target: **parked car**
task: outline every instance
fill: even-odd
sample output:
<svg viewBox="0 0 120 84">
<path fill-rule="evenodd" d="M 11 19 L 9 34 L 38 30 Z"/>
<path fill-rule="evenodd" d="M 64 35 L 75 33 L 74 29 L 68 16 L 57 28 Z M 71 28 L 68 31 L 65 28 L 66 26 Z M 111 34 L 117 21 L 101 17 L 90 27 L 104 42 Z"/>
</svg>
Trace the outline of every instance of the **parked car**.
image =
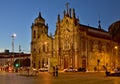
<svg viewBox="0 0 120 84">
<path fill-rule="evenodd" d="M 37 71 L 37 69 L 36 68 L 32 68 L 33 71 Z"/>
<path fill-rule="evenodd" d="M 78 68 L 78 72 L 86 72 L 86 68 L 80 68 L 82 67 Z"/>
<path fill-rule="evenodd" d="M 120 68 L 116 68 L 115 70 L 114 68 L 114 73 L 120 73 Z"/>
<path fill-rule="evenodd" d="M 42 67 L 44 68 L 40 68 L 39 71 L 43 72 L 48 71 L 48 67 Z"/>
<path fill-rule="evenodd" d="M 120 68 L 118 68 L 114 69 L 114 72 L 112 72 L 106 71 L 106 76 L 116 76 L 120 77 Z"/>
<path fill-rule="evenodd" d="M 62 71 L 66 72 L 77 72 L 77 69 L 70 67 L 71 68 L 67 68 Z"/>
</svg>

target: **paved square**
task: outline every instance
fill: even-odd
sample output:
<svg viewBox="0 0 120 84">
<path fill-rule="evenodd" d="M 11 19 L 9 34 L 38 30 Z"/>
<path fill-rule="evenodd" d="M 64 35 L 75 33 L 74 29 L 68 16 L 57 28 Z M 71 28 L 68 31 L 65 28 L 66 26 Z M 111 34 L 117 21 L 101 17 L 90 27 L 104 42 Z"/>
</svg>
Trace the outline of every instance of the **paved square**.
<svg viewBox="0 0 120 84">
<path fill-rule="evenodd" d="M 58 77 L 53 77 L 52 73 L 45 72 L 41 72 L 36 76 L 27 76 L 27 73 L 23 75 L 22 75 L 19 73 L 14 73 L 0 72 L 0 84 L 120 84 L 120 77 L 107 77 L 106 78 L 105 73 L 101 72 L 83 72 L 85 73 L 81 72 L 83 73 L 79 72 L 72 73 L 66 72 L 67 73 L 63 72 L 65 73 L 61 72 L 63 73 L 60 72 Z"/>
</svg>

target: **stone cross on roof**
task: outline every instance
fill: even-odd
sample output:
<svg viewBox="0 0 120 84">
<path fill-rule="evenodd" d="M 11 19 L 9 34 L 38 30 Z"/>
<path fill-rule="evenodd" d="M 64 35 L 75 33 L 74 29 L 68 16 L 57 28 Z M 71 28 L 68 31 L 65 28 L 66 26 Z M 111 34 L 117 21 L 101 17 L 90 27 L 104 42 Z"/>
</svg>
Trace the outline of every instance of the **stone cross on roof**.
<svg viewBox="0 0 120 84">
<path fill-rule="evenodd" d="M 67 9 L 67 13 L 68 15 L 68 10 L 69 2 L 68 2 L 65 4 Z"/>
</svg>

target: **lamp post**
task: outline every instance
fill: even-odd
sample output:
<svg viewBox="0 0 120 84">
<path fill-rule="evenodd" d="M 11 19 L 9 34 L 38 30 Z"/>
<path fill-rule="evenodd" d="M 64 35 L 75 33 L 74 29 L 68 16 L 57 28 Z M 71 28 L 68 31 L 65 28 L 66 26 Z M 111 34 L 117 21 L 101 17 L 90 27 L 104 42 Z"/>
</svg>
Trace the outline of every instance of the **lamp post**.
<svg viewBox="0 0 120 84">
<path fill-rule="evenodd" d="M 13 67 L 14 65 L 14 39 L 16 36 L 16 34 L 14 32 L 11 37 L 12 37 L 12 59 L 13 57 L 12 62 Z"/>
<path fill-rule="evenodd" d="M 118 46 L 113 47 L 115 48 L 115 68 L 117 68 L 117 62 L 118 64 L 117 58 L 118 60 L 117 53 Z"/>
<path fill-rule="evenodd" d="M 20 61 L 20 56 L 21 50 L 21 46 L 19 44 L 19 68 L 21 64 Z"/>
<path fill-rule="evenodd" d="M 99 73 L 99 69 L 100 59 L 97 60 L 98 71 Z"/>
</svg>

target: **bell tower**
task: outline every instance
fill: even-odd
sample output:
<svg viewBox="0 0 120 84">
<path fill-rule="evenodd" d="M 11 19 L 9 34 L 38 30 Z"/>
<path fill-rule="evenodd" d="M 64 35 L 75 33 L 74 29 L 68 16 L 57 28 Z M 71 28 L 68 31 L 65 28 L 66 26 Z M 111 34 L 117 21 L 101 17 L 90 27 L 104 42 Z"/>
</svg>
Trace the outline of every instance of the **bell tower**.
<svg viewBox="0 0 120 84">
<path fill-rule="evenodd" d="M 39 38 L 42 34 L 46 34 L 47 36 L 48 32 L 48 24 L 45 25 L 45 21 L 43 17 L 42 18 L 40 11 L 38 17 L 34 20 L 34 24 L 33 22 L 31 27 L 32 31 L 32 39 L 33 41 L 39 39 Z"/>
<path fill-rule="evenodd" d="M 42 36 L 48 36 L 48 24 L 45 24 L 45 19 L 42 17 L 40 11 L 38 16 L 34 21 L 34 23 L 32 23 L 31 30 L 31 50 L 32 58 L 33 62 L 32 60 L 32 65 L 35 69 L 37 67 L 38 68 L 39 67 L 36 61 L 38 61 L 37 52 L 38 54 L 39 48 L 38 50 L 39 45 L 38 45 L 40 40 L 42 40 L 40 39 L 44 37 Z"/>
</svg>

